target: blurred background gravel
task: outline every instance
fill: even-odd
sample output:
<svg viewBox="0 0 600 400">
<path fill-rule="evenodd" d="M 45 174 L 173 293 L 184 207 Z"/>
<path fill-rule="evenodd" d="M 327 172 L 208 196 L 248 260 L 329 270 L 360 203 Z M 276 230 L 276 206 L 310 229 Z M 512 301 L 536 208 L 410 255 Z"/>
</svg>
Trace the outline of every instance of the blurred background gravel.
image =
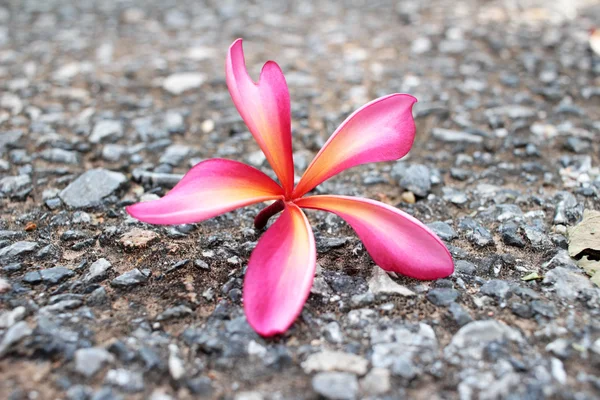
<svg viewBox="0 0 600 400">
<path fill-rule="evenodd" d="M 173 398 L 278 399 L 545 399 L 595 399 L 600 395 L 600 291 L 568 253 L 568 228 L 582 219 L 584 209 L 600 209 L 600 58 L 590 47 L 590 30 L 600 25 L 600 5 L 592 0 L 406 1 L 3 1 L 0 13 L 0 399 L 169 399 Z M 357 167 L 319 186 L 317 192 L 360 195 L 398 206 L 429 224 L 448 245 L 456 261 L 455 275 L 432 283 L 381 274 L 350 229 L 335 216 L 310 212 L 319 251 L 316 284 L 302 315 L 285 336 L 264 341 L 247 324 L 240 305 L 244 266 L 261 233 L 252 228 L 258 205 L 198 224 L 164 227 L 143 225 L 125 215 L 124 205 L 165 194 L 195 162 L 213 157 L 238 159 L 273 174 L 231 102 L 225 83 L 224 64 L 227 47 L 238 37 L 244 37 L 247 65 L 254 78 L 268 58 L 280 63 L 291 90 L 296 172 L 301 172 L 341 121 L 353 110 L 376 97 L 399 91 L 416 95 L 417 140 L 405 160 Z"/>
</svg>

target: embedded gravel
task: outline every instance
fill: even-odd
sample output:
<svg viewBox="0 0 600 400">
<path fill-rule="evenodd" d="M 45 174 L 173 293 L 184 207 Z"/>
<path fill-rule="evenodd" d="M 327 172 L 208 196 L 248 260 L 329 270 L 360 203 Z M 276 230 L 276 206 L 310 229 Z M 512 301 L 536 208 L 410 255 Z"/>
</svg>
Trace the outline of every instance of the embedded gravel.
<svg viewBox="0 0 600 400">
<path fill-rule="evenodd" d="M 568 228 L 580 222 L 584 209 L 600 210 L 600 58 L 588 45 L 589 30 L 600 21 L 600 7 L 594 0 L 546 1 L 531 0 L 338 1 L 103 1 L 25 0 L 0 4 L 0 382 L 0 399 L 65 399 L 74 400 L 212 398 L 244 400 L 273 399 L 597 399 L 600 395 L 600 290 L 568 254 Z M 225 84 L 224 61 L 228 45 L 243 36 L 250 73 L 256 78 L 265 60 L 275 59 L 285 72 L 292 98 L 294 161 L 299 174 L 343 119 L 367 101 L 392 92 L 408 92 L 419 98 L 414 110 L 418 133 L 413 150 L 402 161 L 359 166 L 325 182 L 315 192 L 364 196 L 397 206 L 428 224 L 447 244 L 457 264 L 454 275 L 431 283 L 381 274 L 350 228 L 335 216 L 309 211 L 319 251 L 316 281 L 302 315 L 284 336 L 262 339 L 247 325 L 241 303 L 244 269 L 261 233 L 252 227 L 258 205 L 197 224 L 158 227 L 140 223 L 126 215 L 124 206 L 164 195 L 191 166 L 204 159 L 222 157 L 243 161 L 273 174 L 232 103 Z"/>
</svg>

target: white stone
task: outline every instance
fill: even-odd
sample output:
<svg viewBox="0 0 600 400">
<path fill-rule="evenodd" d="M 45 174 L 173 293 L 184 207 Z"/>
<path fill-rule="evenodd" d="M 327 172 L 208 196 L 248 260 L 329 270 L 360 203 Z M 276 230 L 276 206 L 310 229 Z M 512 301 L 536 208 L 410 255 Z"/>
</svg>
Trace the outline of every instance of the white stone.
<svg viewBox="0 0 600 400">
<path fill-rule="evenodd" d="M 373 274 L 372 278 L 368 282 L 369 289 L 372 293 L 376 295 L 380 294 L 389 295 L 398 295 L 408 297 L 415 296 L 415 293 L 409 289 L 393 281 L 385 271 L 376 265 L 373 269 Z"/>
<path fill-rule="evenodd" d="M 325 350 L 311 355 L 301 364 L 304 371 L 307 373 L 318 371 L 332 371 L 347 372 L 359 375 L 364 375 L 367 371 L 368 361 L 364 358 L 355 354 Z"/>
<path fill-rule="evenodd" d="M 75 353 L 74 359 L 75 361 L 75 371 L 87 377 L 90 377 L 94 375 L 106 364 L 114 361 L 114 356 L 105 349 L 96 347 L 86 348 L 78 349 Z"/>
<path fill-rule="evenodd" d="M 168 77 L 164 80 L 162 85 L 163 89 L 170 93 L 174 95 L 180 95 L 186 91 L 200 87 L 204 82 L 206 78 L 203 74 L 197 73 L 192 73 L 188 72 L 186 73 L 179 73 L 173 74 Z"/>
<path fill-rule="evenodd" d="M 391 390 L 390 371 L 384 368 L 373 368 L 360 382 L 361 389 L 365 394 L 373 396 L 381 395 Z"/>
</svg>

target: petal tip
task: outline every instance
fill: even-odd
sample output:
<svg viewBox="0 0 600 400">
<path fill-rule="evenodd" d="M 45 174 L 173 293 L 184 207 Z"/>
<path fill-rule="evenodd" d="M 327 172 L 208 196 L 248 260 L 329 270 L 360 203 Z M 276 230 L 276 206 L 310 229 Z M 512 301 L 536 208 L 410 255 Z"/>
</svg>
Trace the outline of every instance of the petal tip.
<svg viewBox="0 0 600 400">
<path fill-rule="evenodd" d="M 242 46 L 243 40 L 242 38 L 238 38 L 230 45 L 229 49 L 230 51 L 235 47 Z"/>
<path fill-rule="evenodd" d="M 138 207 L 137 206 L 141 203 L 136 203 L 125 207 L 126 212 L 132 217 L 137 219 L 137 215 L 136 217 L 137 212 L 138 211 L 136 211 Z"/>
<path fill-rule="evenodd" d="M 247 323 L 251 326 L 253 330 L 263 337 L 273 337 L 279 335 L 284 334 L 294 322 L 294 319 L 286 326 L 281 326 L 279 327 L 270 325 L 267 323 L 253 322 L 249 316 L 252 315 L 252 311 L 250 310 L 244 305 L 244 311 L 247 317 Z"/>
</svg>

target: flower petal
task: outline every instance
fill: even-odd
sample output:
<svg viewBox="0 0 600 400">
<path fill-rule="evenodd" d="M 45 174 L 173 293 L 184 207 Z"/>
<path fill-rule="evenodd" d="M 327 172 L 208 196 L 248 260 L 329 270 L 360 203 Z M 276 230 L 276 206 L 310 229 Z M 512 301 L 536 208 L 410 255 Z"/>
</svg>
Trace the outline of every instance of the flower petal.
<svg viewBox="0 0 600 400">
<path fill-rule="evenodd" d="M 129 214 L 140 221 L 156 224 L 177 224 L 197 222 L 208 219 L 243 206 L 268 200 L 278 199 L 283 196 L 283 190 L 277 183 L 260 171 L 252 167 L 236 161 L 223 159 L 211 159 L 196 164 L 169 193 L 160 199 L 135 204 L 126 208 Z"/>
<path fill-rule="evenodd" d="M 287 204 L 285 210 L 279 218 L 260 239 L 250 258 L 245 277 L 243 295 L 245 312 L 249 323 L 260 335 L 270 336 L 285 332 L 299 315 L 310 292 L 316 268 L 316 248 L 311 228 L 303 212 L 295 204 Z"/>
<path fill-rule="evenodd" d="M 350 196 L 311 196 L 294 201 L 299 207 L 316 209 L 333 212 L 345 220 L 356 232 L 374 261 L 384 270 L 396 272 L 414 278 L 427 280 L 445 277 L 451 274 L 454 269 L 452 257 L 440 239 L 417 219 L 395 208 L 373 200 L 351 197 Z"/>
<path fill-rule="evenodd" d="M 291 194 L 294 181 L 294 172 L 292 151 L 290 99 L 288 88 L 282 71 L 275 62 L 269 61 L 263 66 L 258 83 L 254 83 L 246 71 L 245 60 L 242 45 L 242 40 L 238 39 L 230 47 L 226 63 L 226 79 L 228 88 L 234 103 L 237 109 L 274 170 L 286 193 Z"/>
<path fill-rule="evenodd" d="M 413 96 L 405 94 L 392 94 L 375 100 L 365 105 L 353 113 L 339 126 L 320 151 L 305 172 L 293 193 L 294 198 L 300 197 L 330 177 L 348 168 L 365 163 L 395 160 L 400 158 L 407 154 L 413 144 L 415 133 L 415 126 L 412 114 L 412 107 L 416 100 Z"/>
</svg>

